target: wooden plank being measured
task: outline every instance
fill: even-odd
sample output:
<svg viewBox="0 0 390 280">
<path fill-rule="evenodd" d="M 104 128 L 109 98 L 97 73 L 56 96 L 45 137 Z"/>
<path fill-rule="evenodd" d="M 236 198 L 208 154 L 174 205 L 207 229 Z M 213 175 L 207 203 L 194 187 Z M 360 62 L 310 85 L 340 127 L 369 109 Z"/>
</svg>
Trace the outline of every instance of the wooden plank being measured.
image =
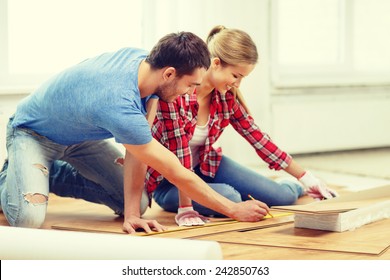
<svg viewBox="0 0 390 280">
<path fill-rule="evenodd" d="M 196 238 L 202 240 L 212 240 L 224 243 L 254 245 L 287 248 L 304 249 L 324 251 L 341 252 L 364 254 L 377 255 L 384 253 L 390 246 L 390 219 L 386 219 L 366 225 L 353 231 L 339 232 L 333 232 L 309 229 L 295 228 L 293 224 L 284 225 L 277 227 L 253 230 L 249 229 L 231 232 L 227 235 L 222 233 Z"/>
<path fill-rule="evenodd" d="M 101 219 L 97 218 L 93 219 L 89 218 L 91 219 L 69 221 L 52 225 L 52 229 L 65 230 L 73 231 L 94 232 L 107 233 L 128 234 L 122 230 L 123 219 L 119 218 L 115 219 Z M 201 227 L 188 227 L 170 226 L 166 231 L 162 232 L 155 232 L 149 233 L 143 232 L 138 232 L 134 235 L 142 236 L 146 236 L 159 234 L 162 235 L 170 233 L 177 233 L 175 232 L 190 230 L 202 228 L 202 229 L 215 226 L 237 223 L 238 222 L 230 219 L 223 219 L 225 220 L 211 222 Z"/>
<path fill-rule="evenodd" d="M 211 234 L 246 229 L 252 229 L 268 227 L 293 222 L 293 215 L 288 213 L 280 212 L 278 213 L 273 211 L 274 218 L 268 217 L 257 223 L 243 222 L 239 222 L 229 219 L 211 219 L 211 223 L 207 223 L 203 226 L 193 227 L 188 227 L 170 226 L 166 232 L 154 232 L 149 234 L 142 232 L 137 233 L 137 235 L 142 236 L 159 235 L 159 237 L 182 238 L 189 238 Z M 100 218 L 97 217 L 93 218 L 69 221 L 52 225 L 52 229 L 78 231 L 125 234 L 122 229 L 123 219 L 117 218 L 106 218 L 108 217 Z"/>
<path fill-rule="evenodd" d="M 275 218 L 264 219 L 258 222 L 240 222 L 226 223 L 224 224 L 220 223 L 214 226 L 191 227 L 191 230 L 186 230 L 178 232 L 164 232 L 158 235 L 160 237 L 177 238 L 197 238 L 203 236 L 212 235 L 218 233 L 222 233 L 233 232 L 239 230 L 255 229 L 259 229 L 278 226 L 286 224 L 293 224 L 293 214 L 282 215 L 284 214 L 273 214 Z"/>
</svg>

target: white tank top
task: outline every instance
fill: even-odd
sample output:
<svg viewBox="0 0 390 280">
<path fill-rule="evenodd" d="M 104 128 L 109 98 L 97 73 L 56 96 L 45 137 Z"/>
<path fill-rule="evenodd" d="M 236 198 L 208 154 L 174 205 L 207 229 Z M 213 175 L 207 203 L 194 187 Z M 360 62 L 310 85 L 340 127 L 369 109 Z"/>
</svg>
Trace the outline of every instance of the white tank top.
<svg viewBox="0 0 390 280">
<path fill-rule="evenodd" d="M 193 163 L 193 167 L 197 166 L 199 163 L 199 148 L 204 145 L 209 133 L 208 122 L 205 126 L 196 125 L 192 139 L 189 142 L 189 144 L 191 151 Z"/>
</svg>

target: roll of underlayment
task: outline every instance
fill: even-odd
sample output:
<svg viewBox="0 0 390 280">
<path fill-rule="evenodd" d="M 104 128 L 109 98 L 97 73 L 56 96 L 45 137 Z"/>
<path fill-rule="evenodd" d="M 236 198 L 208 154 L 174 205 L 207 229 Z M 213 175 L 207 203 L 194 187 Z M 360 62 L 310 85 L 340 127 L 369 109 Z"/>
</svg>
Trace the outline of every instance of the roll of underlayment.
<svg viewBox="0 0 390 280">
<path fill-rule="evenodd" d="M 29 260 L 158 260 L 213 259 L 222 259 L 222 253 L 219 243 L 212 241 L 207 241 L 135 236 L 116 234 L 75 232 L 52 230 L 19 228 L 4 226 L 0 226 L 0 259 L 5 260 L 16 260 L 20 259 Z"/>
</svg>

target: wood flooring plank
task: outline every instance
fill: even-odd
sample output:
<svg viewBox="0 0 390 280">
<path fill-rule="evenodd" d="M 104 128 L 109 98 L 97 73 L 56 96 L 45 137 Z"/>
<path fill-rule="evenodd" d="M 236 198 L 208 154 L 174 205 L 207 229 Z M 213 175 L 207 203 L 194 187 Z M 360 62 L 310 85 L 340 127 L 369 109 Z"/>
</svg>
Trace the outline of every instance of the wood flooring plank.
<svg viewBox="0 0 390 280">
<path fill-rule="evenodd" d="M 202 240 L 212 240 L 224 243 L 230 243 L 252 245 L 289 248 L 317 250 L 322 251 L 345 252 L 350 253 L 380 255 L 385 252 L 390 245 L 390 218 L 367 225 L 353 231 L 341 232 L 331 232 L 316 230 L 295 228 L 292 224 L 280 226 L 276 228 L 269 228 L 250 231 L 250 230 L 243 231 L 229 232 L 229 234 L 221 233 L 198 238 Z"/>
<path fill-rule="evenodd" d="M 213 235 L 219 233 L 226 234 L 240 230 L 257 229 L 272 227 L 278 226 L 286 224 L 293 224 L 293 215 L 289 214 L 289 215 L 277 217 L 270 219 L 265 219 L 261 221 L 257 222 L 239 222 L 228 224 L 222 224 L 214 227 L 194 228 L 189 231 L 184 231 L 173 233 L 174 232 L 169 232 L 161 234 L 160 237 L 175 238 L 197 238 L 203 236 Z"/>
<path fill-rule="evenodd" d="M 279 225 L 293 222 L 292 214 L 274 211 L 274 218 L 268 217 L 257 223 L 242 223 L 226 218 L 211 218 L 209 223 L 207 223 L 203 226 L 191 227 L 180 227 L 176 225 L 169 226 L 167 231 L 161 232 L 153 232 L 151 233 L 139 232 L 135 235 L 144 236 L 159 235 L 159 237 L 184 238 L 188 238 L 223 232 L 234 231 L 244 229 L 260 228 Z M 89 232 L 100 232 L 125 234 L 122 228 L 123 219 L 119 218 L 115 219 L 111 218 L 92 218 L 79 220 L 79 219 L 51 225 L 53 229 Z"/>
<path fill-rule="evenodd" d="M 365 254 L 361 254 L 346 252 L 325 251 L 296 248 L 289 248 L 242 244 L 228 243 L 220 242 L 223 254 L 223 259 L 228 260 L 390 260 L 390 252 L 389 248 L 379 255 Z M 207 240 L 211 237 L 207 236 L 200 239 Z"/>
</svg>

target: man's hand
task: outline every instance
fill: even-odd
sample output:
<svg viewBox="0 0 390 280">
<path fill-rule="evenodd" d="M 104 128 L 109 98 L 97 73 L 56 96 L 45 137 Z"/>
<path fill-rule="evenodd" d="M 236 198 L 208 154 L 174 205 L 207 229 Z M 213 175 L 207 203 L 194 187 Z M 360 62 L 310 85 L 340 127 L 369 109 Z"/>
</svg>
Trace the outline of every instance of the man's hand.
<svg viewBox="0 0 390 280">
<path fill-rule="evenodd" d="M 266 216 L 269 211 L 269 207 L 264 203 L 260 201 L 256 200 L 249 200 L 244 202 L 236 203 L 234 206 L 231 217 L 236 220 L 238 221 L 245 222 L 256 222 L 261 220 Z"/>
<path fill-rule="evenodd" d="M 334 197 L 338 196 L 337 192 L 327 187 L 326 184 L 314 176 L 311 172 L 307 171 L 299 180 L 303 185 L 308 195 L 316 199 L 322 200 L 323 199 L 330 199 Z"/>
<path fill-rule="evenodd" d="M 147 233 L 149 233 L 153 231 L 161 232 L 167 230 L 167 228 L 158 223 L 156 220 L 148 220 L 140 218 L 136 216 L 131 216 L 127 218 L 125 218 L 123 225 L 123 230 L 131 234 L 135 234 L 137 229 L 142 229 Z"/>
</svg>

